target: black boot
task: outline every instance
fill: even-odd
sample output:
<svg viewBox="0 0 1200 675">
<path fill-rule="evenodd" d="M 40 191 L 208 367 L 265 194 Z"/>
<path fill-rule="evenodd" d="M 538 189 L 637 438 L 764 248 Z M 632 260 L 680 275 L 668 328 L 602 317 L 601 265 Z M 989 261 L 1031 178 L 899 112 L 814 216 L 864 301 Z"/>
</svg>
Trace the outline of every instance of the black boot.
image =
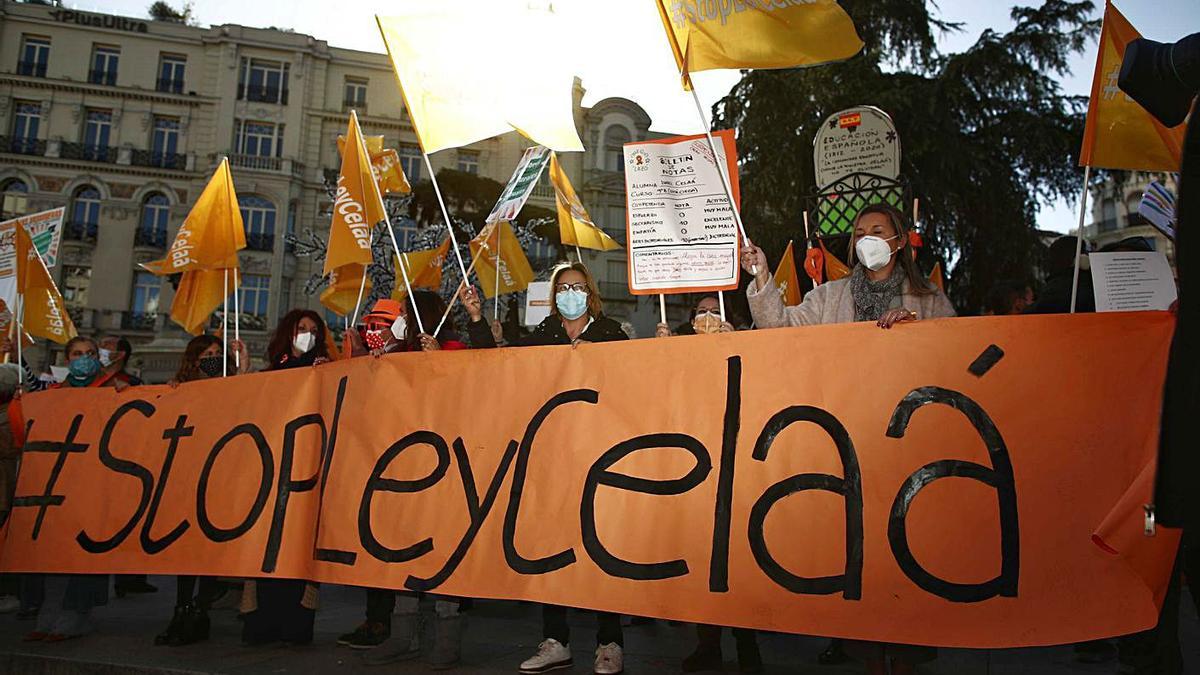
<svg viewBox="0 0 1200 675">
<path fill-rule="evenodd" d="M 188 605 L 177 605 L 174 610 L 173 616 L 166 630 L 155 637 L 154 644 L 160 646 L 170 644 L 180 632 L 185 619 Z"/>
<path fill-rule="evenodd" d="M 740 672 L 746 674 L 755 674 L 762 673 L 764 669 L 762 658 L 757 642 L 755 631 L 744 631 L 735 629 L 734 634 L 736 642 L 738 663 Z"/>
<path fill-rule="evenodd" d="M 820 665 L 836 665 L 847 662 L 849 658 L 845 653 L 843 649 L 843 641 L 839 638 L 832 638 L 825 650 L 819 655 L 817 660 Z"/>
<path fill-rule="evenodd" d="M 709 625 L 697 624 L 697 631 L 698 643 L 693 653 L 686 657 L 681 664 L 681 669 L 686 673 L 708 671 L 720 671 L 723 667 L 723 661 L 720 642 L 721 628 Z"/>
<path fill-rule="evenodd" d="M 208 639 L 210 631 L 210 620 L 206 611 L 193 602 L 185 606 L 183 620 L 179 631 L 173 636 L 169 643 L 172 646 L 184 646 Z"/>
</svg>

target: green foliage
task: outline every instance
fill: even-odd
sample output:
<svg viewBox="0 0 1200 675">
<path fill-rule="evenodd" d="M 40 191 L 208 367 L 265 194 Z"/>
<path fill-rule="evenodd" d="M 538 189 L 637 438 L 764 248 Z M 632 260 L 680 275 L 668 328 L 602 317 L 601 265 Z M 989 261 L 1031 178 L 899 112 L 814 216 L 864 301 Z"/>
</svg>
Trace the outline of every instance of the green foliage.
<svg viewBox="0 0 1200 675">
<path fill-rule="evenodd" d="M 862 104 L 879 106 L 894 118 L 902 144 L 902 169 L 921 204 L 921 230 L 929 252 L 944 261 L 953 261 L 948 290 L 961 313 L 980 309 L 993 282 L 1007 279 L 1032 281 L 1037 260 L 1036 216 L 1039 206 L 1060 197 L 1077 198 L 1081 187 L 1077 160 L 1087 99 L 1064 95 L 1055 78 L 1065 73 L 1069 56 L 1089 46 L 1100 25 L 1089 18 L 1094 8 L 1091 0 L 1045 0 L 1039 8 L 1013 8 L 1014 28 L 1007 34 L 985 29 L 973 46 L 960 54 L 937 54 L 933 32 L 959 28 L 932 17 L 924 0 L 841 0 L 867 46 L 862 53 L 848 61 L 815 68 L 750 71 L 713 110 L 718 126 L 737 128 L 744 215 L 750 237 L 765 248 L 772 263 L 778 260 L 789 239 L 803 240 L 802 196 L 816 192 L 811 155 L 814 136 L 823 119 L 840 110 Z"/>
<path fill-rule="evenodd" d="M 151 5 L 148 9 L 148 13 L 152 20 L 193 25 L 193 7 L 191 2 L 185 2 L 182 9 L 176 9 L 166 2 L 162 0 L 158 0 Z"/>
</svg>

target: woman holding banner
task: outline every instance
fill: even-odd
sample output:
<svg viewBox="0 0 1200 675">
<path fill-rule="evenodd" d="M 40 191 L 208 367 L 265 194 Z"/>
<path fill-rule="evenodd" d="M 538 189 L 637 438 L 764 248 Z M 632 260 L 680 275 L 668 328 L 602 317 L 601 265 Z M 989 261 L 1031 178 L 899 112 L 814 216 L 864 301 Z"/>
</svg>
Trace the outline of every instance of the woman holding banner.
<svg viewBox="0 0 1200 675">
<path fill-rule="evenodd" d="M 278 642 L 301 645 L 311 643 L 318 595 L 317 585 L 300 580 L 263 578 L 247 582 L 243 593 L 242 610 L 244 619 L 243 642 L 249 645 L 259 645 Z M 325 322 L 315 311 L 304 309 L 293 309 L 282 317 L 268 344 L 267 353 L 268 371 L 316 366 L 331 360 L 331 343 Z"/>
<path fill-rule="evenodd" d="M 550 282 L 554 297 L 549 316 L 529 335 L 517 341 L 514 346 L 557 345 L 577 345 L 583 343 L 627 340 L 628 336 L 621 328 L 619 323 L 603 315 L 602 301 L 593 277 L 585 264 L 577 263 L 560 263 L 552 272 Z M 572 667 L 566 607 L 543 604 L 543 639 L 535 655 L 520 664 L 520 672 L 528 674 L 543 673 Z M 594 673 L 609 675 L 623 672 L 623 635 L 619 615 L 597 611 L 599 628 Z M 474 348 L 488 348 L 497 346 L 491 328 L 482 316 L 482 303 L 476 290 L 468 285 L 460 294 L 469 317 L 468 334 Z"/>
<path fill-rule="evenodd" d="M 747 245 L 742 252 L 742 269 L 757 274 L 746 290 L 754 321 L 759 328 L 765 328 L 873 321 L 881 328 L 889 329 L 896 324 L 924 319 L 954 317 L 955 311 L 945 294 L 931 285 L 917 267 L 903 214 L 892 206 L 880 203 L 864 207 L 855 218 L 848 259 L 852 269 L 849 277 L 820 285 L 807 294 L 799 306 L 785 306 L 775 284 L 763 252 L 753 245 Z M 915 665 L 936 658 L 936 648 L 845 640 L 846 652 L 866 662 L 870 675 L 904 675 L 915 672 Z M 834 651 L 839 641 L 835 640 L 830 651 Z"/>
<path fill-rule="evenodd" d="M 222 584 L 214 577 L 178 576 L 176 580 L 176 602 L 172 618 L 166 630 L 156 636 L 154 640 L 155 645 L 183 646 L 207 639 L 210 631 L 210 621 L 207 613 L 212 603 L 222 594 Z M 228 366 L 228 372 L 245 373 L 249 368 L 249 354 L 243 342 L 236 340 L 230 342 L 231 351 L 239 355 L 236 365 L 222 352 L 222 341 L 218 336 L 204 334 L 193 338 L 187 345 L 177 373 L 168 383 L 172 388 L 188 382 L 222 377 Z"/>
</svg>

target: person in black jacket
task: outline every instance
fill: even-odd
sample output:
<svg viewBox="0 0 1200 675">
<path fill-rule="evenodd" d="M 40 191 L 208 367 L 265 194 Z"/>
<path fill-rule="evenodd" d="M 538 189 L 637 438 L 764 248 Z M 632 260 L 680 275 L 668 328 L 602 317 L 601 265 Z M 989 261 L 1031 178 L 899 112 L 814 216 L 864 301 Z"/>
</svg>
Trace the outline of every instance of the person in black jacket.
<svg viewBox="0 0 1200 675">
<path fill-rule="evenodd" d="M 553 270 L 550 280 L 554 297 L 549 316 L 529 335 L 517 340 L 513 346 L 568 345 L 629 339 L 618 322 L 603 315 L 602 301 L 591 273 L 583 263 L 562 263 Z M 520 665 L 519 672 L 527 674 L 543 673 L 572 667 L 566 607 L 543 604 L 543 639 L 535 654 Z M 599 626 L 594 674 L 611 675 L 623 672 L 623 635 L 619 616 L 611 613 L 597 612 Z M 468 333 L 472 348 L 496 347 L 496 341 L 490 326 L 482 317 L 482 303 L 475 289 L 468 286 L 461 292 L 461 299 L 469 316 Z"/>
</svg>

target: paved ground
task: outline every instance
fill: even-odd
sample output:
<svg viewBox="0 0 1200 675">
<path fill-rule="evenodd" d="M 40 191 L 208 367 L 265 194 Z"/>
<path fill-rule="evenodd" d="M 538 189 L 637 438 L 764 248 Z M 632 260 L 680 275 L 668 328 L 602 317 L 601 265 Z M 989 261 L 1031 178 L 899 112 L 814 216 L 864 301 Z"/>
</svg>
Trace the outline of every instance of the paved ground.
<svg viewBox="0 0 1200 675">
<path fill-rule="evenodd" d="M 307 647 L 248 648 L 240 645 L 240 624 L 231 610 L 213 612 L 213 635 L 208 642 L 177 648 L 152 646 L 153 636 L 165 627 L 173 602 L 173 577 L 151 578 L 162 590 L 157 594 L 116 599 L 97 611 L 98 631 L 86 637 L 54 645 L 22 642 L 21 636 L 33 626 L 10 615 L 0 616 L 0 673 L 132 673 L 136 675 L 167 672 L 242 673 L 364 673 L 427 672 L 421 661 L 375 669 L 363 665 L 357 652 L 335 645 L 336 636 L 354 627 L 362 619 L 363 591 L 354 588 L 325 586 L 322 590 L 322 607 L 317 616 L 315 644 Z M 536 607 L 517 602 L 478 602 L 470 612 L 462 665 L 455 673 L 516 673 L 516 665 L 533 651 L 540 636 L 540 615 Z M 1070 647 L 1005 650 L 942 650 L 938 660 L 921 668 L 924 675 L 1028 675 L 1116 673 L 1116 664 L 1086 665 L 1074 663 Z M 678 673 L 680 660 L 694 647 L 694 628 L 659 623 L 626 627 L 626 668 L 628 673 Z M 822 639 L 772 634 L 759 637 L 769 674 L 834 675 L 863 672 L 861 666 L 820 667 L 814 661 L 826 642 Z M 593 618 L 585 612 L 572 612 L 576 673 L 590 672 Z M 1192 604 L 1185 597 L 1182 636 L 1188 673 L 1200 673 L 1200 626 Z M 727 671 L 736 672 L 732 639 L 726 636 Z"/>
</svg>

